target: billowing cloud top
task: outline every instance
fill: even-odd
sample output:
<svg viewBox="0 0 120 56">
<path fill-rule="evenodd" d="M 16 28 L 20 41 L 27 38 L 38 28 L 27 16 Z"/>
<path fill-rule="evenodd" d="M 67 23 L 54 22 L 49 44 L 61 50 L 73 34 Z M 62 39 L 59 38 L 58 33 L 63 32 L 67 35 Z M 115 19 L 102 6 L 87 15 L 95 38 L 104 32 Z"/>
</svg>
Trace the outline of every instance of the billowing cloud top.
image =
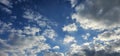
<svg viewBox="0 0 120 56">
<path fill-rule="evenodd" d="M 120 1 L 118 0 L 113 1 L 115 0 L 86 0 L 86 1 L 76 6 L 75 9 L 76 13 L 75 13 L 72 15 L 73 19 L 77 19 L 75 20 L 80 23 L 83 28 L 90 29 L 88 28 L 95 29 L 101 29 L 101 30 L 105 29 L 109 29 L 113 28 L 120 27 L 119 25 L 120 23 Z"/>
</svg>

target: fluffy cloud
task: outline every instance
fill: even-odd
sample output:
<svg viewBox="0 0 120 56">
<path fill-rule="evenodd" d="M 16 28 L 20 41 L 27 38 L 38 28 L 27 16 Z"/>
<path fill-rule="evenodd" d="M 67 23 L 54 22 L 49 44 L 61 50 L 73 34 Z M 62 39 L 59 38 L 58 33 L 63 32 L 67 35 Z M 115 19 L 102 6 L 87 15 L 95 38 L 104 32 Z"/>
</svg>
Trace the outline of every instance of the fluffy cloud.
<svg viewBox="0 0 120 56">
<path fill-rule="evenodd" d="M 14 56 L 15 55 L 20 56 L 18 55 L 23 55 L 23 56 L 28 54 L 26 53 L 30 53 L 27 55 L 36 55 L 36 53 L 43 51 L 41 50 L 45 50 L 50 49 L 50 46 L 48 44 L 44 43 L 46 40 L 43 36 L 33 36 L 29 37 L 19 34 L 14 33 L 10 34 L 10 35 L 8 40 L 2 40 L 0 41 L 1 45 L 2 46 L 4 46 L 0 49 L 2 50 L 1 53 L 4 52 L 2 53 L 6 53 L 3 55 L 8 55 L 6 54 L 10 55 Z M 35 47 L 37 48 L 34 48 Z M 9 54 L 10 53 L 12 54 Z"/>
<path fill-rule="evenodd" d="M 106 47 L 101 44 L 85 43 L 83 45 L 73 44 L 69 47 L 71 47 L 67 53 L 66 51 L 66 56 L 115 56 L 113 55 L 119 56 L 120 54 L 119 52 L 113 51 L 114 49 L 113 48 L 109 48 L 109 46 L 106 46 Z M 115 47 L 117 45 L 111 45 Z M 120 48 L 116 48 L 117 50 Z"/>
<path fill-rule="evenodd" d="M 63 41 L 64 45 L 65 44 L 75 43 L 76 42 L 75 37 L 67 35 L 66 35 Z"/>
<path fill-rule="evenodd" d="M 51 39 L 55 39 L 53 38 L 57 36 L 56 32 L 52 29 L 46 29 L 43 33 L 42 35 Z"/>
<path fill-rule="evenodd" d="M 76 31 L 77 31 L 77 25 L 76 27 L 75 23 L 71 24 L 68 24 L 70 25 L 65 26 L 62 28 L 64 32 L 65 31 L 69 32 Z"/>
<path fill-rule="evenodd" d="M 76 3 L 77 5 L 78 0 L 70 0 L 72 8 L 73 7 L 75 7 Z"/>
<path fill-rule="evenodd" d="M 56 36 L 56 32 L 51 28 L 52 29 L 47 29 L 51 27 L 51 24 L 52 26 L 54 22 L 49 21 L 47 18 L 45 18 L 41 15 L 38 13 L 33 12 L 35 11 L 29 10 L 31 11 L 26 10 L 26 12 L 30 12 L 26 15 L 27 14 L 23 14 L 23 17 L 29 20 L 27 21 L 29 22 L 24 22 L 28 25 L 23 25 L 22 28 L 17 28 L 17 29 L 12 26 L 15 25 L 11 23 L 13 22 L 8 22 L 8 23 L 1 21 L 0 22 L 0 38 L 1 36 L 0 41 L 0 48 L 1 46 L 0 51 L 1 49 L 0 54 L 2 56 L 9 56 L 7 55 L 14 56 L 37 56 L 37 53 L 39 53 L 44 50 L 45 51 L 51 49 L 50 44 L 49 46 L 46 42 L 45 44 L 46 40 L 46 37 L 52 38 Z M 42 32 L 41 31 L 42 26 L 43 28 L 46 27 L 43 31 L 42 29 L 43 32 Z M 5 35 L 5 34 L 7 33 L 7 35 L 6 36 L 2 36 Z M 42 17 L 38 17 L 38 16 L 42 16 Z M 43 34 L 40 34 L 40 32 L 42 33 Z M 43 22 L 45 23 L 42 23 Z M 31 24 L 28 24 L 29 23 Z"/>
<path fill-rule="evenodd" d="M 91 35 L 88 33 L 84 34 L 86 35 L 82 35 L 82 36 L 84 40 L 88 40 L 88 37 Z"/>
<path fill-rule="evenodd" d="M 60 47 L 58 46 L 54 46 L 53 49 L 60 49 Z"/>
<path fill-rule="evenodd" d="M 104 47 L 105 50 L 107 50 L 107 52 L 109 52 L 109 50 L 111 50 L 111 52 L 119 52 L 120 51 L 120 48 L 119 47 L 120 47 L 120 44 L 119 44 L 120 43 L 119 41 L 120 40 L 120 29 L 117 29 L 112 31 L 106 31 L 106 32 L 104 32 L 98 35 L 98 37 L 94 39 L 95 41 L 100 41 L 100 42 L 103 42 L 104 45 L 101 46 L 101 47 Z M 100 43 L 99 44 L 100 45 Z M 107 50 L 108 49 L 108 50 Z"/>
<path fill-rule="evenodd" d="M 89 51 L 88 45 L 89 47 L 89 43 L 84 43 L 83 45 L 73 44 L 71 45 L 69 51 L 65 54 L 68 56 L 86 56 L 86 52 L 83 50 L 88 49 Z"/>
<path fill-rule="evenodd" d="M 43 56 L 64 56 L 64 54 L 59 52 L 48 52 L 50 53 L 45 53 L 45 55 Z"/>
<path fill-rule="evenodd" d="M 101 31 L 101 33 L 90 42 L 88 43 L 83 43 L 83 45 L 72 44 L 70 49 L 66 54 L 69 56 L 119 56 L 120 54 L 120 46 L 119 42 L 120 38 L 120 31 L 119 29 L 120 25 L 119 27 L 120 21 L 120 5 L 119 0 L 113 1 L 115 0 L 85 0 L 84 2 L 78 5 L 77 5 L 74 7 L 75 11 L 72 15 L 72 19 L 75 19 L 77 23 L 80 23 L 80 26 L 85 29 L 89 29 L 96 30 L 96 29 Z M 84 39 L 88 39 L 86 38 L 90 35 L 88 33 L 87 35 L 83 35 Z M 107 31 L 102 31 L 102 30 L 106 30 Z"/>
<path fill-rule="evenodd" d="M 39 28 L 27 26 L 27 27 L 24 28 L 24 33 L 28 35 L 31 35 L 29 34 L 34 35 L 42 30 L 39 29 Z"/>
<path fill-rule="evenodd" d="M 81 24 L 79 25 L 85 29 L 97 29 L 101 30 L 108 29 L 112 29 L 118 27 L 120 27 L 119 25 L 120 23 L 120 16 L 119 18 L 120 14 L 120 5 L 119 0 L 114 0 L 116 1 L 112 0 L 108 1 L 110 0 L 87 0 L 85 1 L 79 5 L 78 4 L 75 8 L 75 12 L 76 11 L 72 16 L 73 19 L 77 19 L 75 20 Z"/>
<path fill-rule="evenodd" d="M 102 56 L 100 55 L 105 56 L 115 56 L 113 55 L 119 56 L 120 54 L 120 43 L 119 45 L 120 41 L 120 37 L 119 39 L 120 35 L 119 37 L 120 33 L 120 29 L 119 28 L 117 29 L 106 31 L 105 31 L 97 36 L 97 37 L 92 40 L 94 41 L 84 43 L 81 45 L 79 45 L 75 43 L 71 44 L 69 51 L 67 52 L 66 53 L 67 56 Z"/>
</svg>

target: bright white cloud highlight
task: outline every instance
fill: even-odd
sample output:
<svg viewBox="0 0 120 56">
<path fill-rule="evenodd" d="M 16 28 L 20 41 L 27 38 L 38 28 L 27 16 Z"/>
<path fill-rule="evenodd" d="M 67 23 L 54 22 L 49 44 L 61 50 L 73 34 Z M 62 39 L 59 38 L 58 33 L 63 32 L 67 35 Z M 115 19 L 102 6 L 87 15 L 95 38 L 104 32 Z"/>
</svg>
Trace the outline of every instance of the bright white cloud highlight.
<svg viewBox="0 0 120 56">
<path fill-rule="evenodd" d="M 65 44 L 75 43 L 76 42 L 75 37 L 67 35 L 66 35 L 63 41 L 64 45 Z"/>
<path fill-rule="evenodd" d="M 54 50 L 59 49 L 61 48 L 58 46 L 54 46 L 53 49 L 56 49 Z"/>
<path fill-rule="evenodd" d="M 67 25 L 62 28 L 64 32 L 65 31 L 69 32 L 76 31 L 77 31 L 77 25 L 76 27 L 75 23 Z"/>
<path fill-rule="evenodd" d="M 49 53 L 45 53 L 44 56 L 64 56 L 64 54 L 59 52 L 47 52 Z"/>
</svg>

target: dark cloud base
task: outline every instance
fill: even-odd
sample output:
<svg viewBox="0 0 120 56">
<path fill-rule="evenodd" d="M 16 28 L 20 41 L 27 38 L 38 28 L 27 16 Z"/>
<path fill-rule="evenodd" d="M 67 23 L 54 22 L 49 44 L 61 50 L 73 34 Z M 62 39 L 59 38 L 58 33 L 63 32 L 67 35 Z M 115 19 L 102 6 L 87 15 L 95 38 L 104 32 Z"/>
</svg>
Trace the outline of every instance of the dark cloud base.
<svg viewBox="0 0 120 56">
<path fill-rule="evenodd" d="M 79 52 L 77 53 L 72 54 L 71 56 L 84 56 L 84 55 L 87 56 L 120 56 L 120 53 L 116 52 L 112 53 L 105 52 L 105 50 L 98 51 L 90 50 L 86 50 L 88 49 L 82 51 L 86 53 L 83 55 L 80 54 Z M 68 55 L 69 55 L 69 54 L 68 53 Z"/>
</svg>

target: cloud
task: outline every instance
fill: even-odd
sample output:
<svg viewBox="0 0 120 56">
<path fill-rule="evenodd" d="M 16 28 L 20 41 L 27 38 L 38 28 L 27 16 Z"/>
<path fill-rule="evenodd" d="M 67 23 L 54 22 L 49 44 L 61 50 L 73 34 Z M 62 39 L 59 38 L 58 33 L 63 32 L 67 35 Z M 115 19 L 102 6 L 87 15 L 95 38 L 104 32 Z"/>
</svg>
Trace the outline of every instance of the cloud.
<svg viewBox="0 0 120 56">
<path fill-rule="evenodd" d="M 95 46 L 94 45 L 91 45 L 91 43 L 85 43 L 83 45 L 78 45 L 78 44 L 72 44 L 71 47 L 68 52 L 66 52 L 66 54 L 67 56 L 113 56 L 116 55 L 116 56 L 119 56 L 120 54 L 119 52 L 111 52 L 113 50 L 105 51 L 109 49 L 105 49 L 105 50 L 102 49 L 102 50 L 96 50 L 96 49 L 100 49 L 102 46 L 101 47 L 100 46 L 99 47 L 98 46 L 95 45 Z M 98 48 L 96 48 L 97 46 Z M 99 44 L 98 44 L 99 45 Z"/>
<path fill-rule="evenodd" d="M 14 26 L 13 22 L 6 22 L 8 23 L 1 21 L 0 22 L 0 37 L 3 37 L 1 38 L 0 39 L 0 51 L 1 49 L 0 54 L 2 56 L 9 56 L 7 55 L 14 56 L 37 56 L 37 54 L 43 51 L 46 51 L 52 48 L 50 46 L 47 42 L 46 44 L 46 37 L 53 39 L 56 35 L 56 32 L 51 28 L 51 24 L 53 27 L 54 23 L 55 22 L 52 22 L 38 13 L 37 13 L 32 10 L 28 11 L 27 8 L 25 11 L 29 12 L 29 14 L 27 14 L 25 19 L 29 20 L 27 21 L 29 22 L 23 22 L 27 24 L 28 25 L 24 25 L 20 28 L 16 28 L 12 26 Z M 42 28 L 43 26 L 44 30 L 40 28 Z M 38 17 L 38 16 L 42 16 L 43 17 Z M 44 32 L 44 35 L 42 35 L 43 34 Z M 2 35 L 7 35 L 5 36 Z M 25 15 L 24 13 L 23 15 Z M 30 13 L 31 12 L 33 13 Z M 30 16 L 32 17 L 29 17 Z M 42 23 L 43 22 L 45 23 Z M 41 34 L 40 33 L 41 31 Z"/>
<path fill-rule="evenodd" d="M 39 29 L 39 28 L 27 26 L 25 27 L 24 28 L 24 33 L 28 35 L 34 35 L 42 30 Z"/>
<path fill-rule="evenodd" d="M 82 35 L 82 37 L 84 40 L 88 40 L 88 37 L 90 37 L 90 33 L 86 33 L 85 35 Z"/>
<path fill-rule="evenodd" d="M 67 35 L 66 35 L 63 41 L 64 45 L 65 44 L 75 43 L 76 42 L 75 37 Z"/>
<path fill-rule="evenodd" d="M 13 32 L 12 31 L 10 35 L 9 33 L 8 40 L 2 40 L 2 38 L 0 42 L 1 44 L 1 48 L 0 48 L 2 51 L 0 52 L 4 54 L 2 55 L 13 55 L 11 56 L 17 55 L 18 56 L 23 55 L 24 56 L 28 54 L 26 53 L 30 53 L 27 55 L 36 55 L 36 53 L 43 51 L 41 50 L 45 50 L 50 49 L 50 46 L 48 44 L 44 43 L 46 40 L 47 39 L 43 36 L 39 36 L 41 35 L 37 36 L 33 35 L 34 36 L 29 36 L 20 34 L 16 32 L 15 33 Z M 35 47 L 37 48 L 34 48 Z M 9 54 L 10 53 L 12 54 Z"/>
<path fill-rule="evenodd" d="M 74 6 L 75 12 L 71 15 L 72 19 L 75 19 L 77 23 L 80 23 L 80 26 L 84 29 L 99 30 L 101 31 L 101 33 L 91 41 L 89 45 L 87 44 L 88 45 L 84 44 L 87 46 L 81 45 L 74 45 L 76 44 L 72 45 L 77 47 L 74 48 L 71 48 L 68 52 L 68 56 L 91 56 L 89 55 L 94 56 L 116 56 L 114 55 L 119 56 L 120 54 L 120 47 L 119 49 L 120 45 L 119 43 L 120 37 L 119 39 L 120 35 L 119 25 L 120 23 L 120 1 L 118 0 L 85 0 L 84 2 L 78 5 L 76 4 L 75 8 Z M 73 50 L 78 50 L 76 51 L 71 51 Z M 107 30 L 108 31 L 103 31 L 103 30 Z"/>
<path fill-rule="evenodd" d="M 112 29 L 118 27 L 120 27 L 119 25 L 120 23 L 120 16 L 119 18 L 120 14 L 120 5 L 119 0 L 113 1 L 115 0 L 109 0 L 111 1 L 107 0 L 88 0 L 84 1 L 84 2 L 80 4 L 75 7 L 75 13 L 73 13 L 72 18 L 72 19 L 76 19 L 76 23 L 77 22 L 81 24 L 79 25 L 85 29 L 93 29 L 93 30 L 97 29 L 101 30 L 108 29 Z"/>
<path fill-rule="evenodd" d="M 2 22 L 0 19 L 0 26 L 1 24 L 0 28 L 1 26 L 0 30 L 0 34 L 1 34 L 10 30 L 11 28 L 12 23 L 8 23 Z"/>
<path fill-rule="evenodd" d="M 120 50 L 119 46 L 120 48 L 120 43 L 119 45 L 120 41 L 119 43 L 120 37 L 119 39 L 120 35 L 120 31 L 119 33 L 120 29 L 115 29 L 117 30 L 102 32 L 104 33 L 99 34 L 97 38 L 94 39 L 94 41 L 98 41 L 103 43 L 105 45 L 102 45 L 104 48 L 105 51 L 107 47 L 108 50 L 107 51 L 108 53 L 110 49 L 111 51 L 112 52 L 119 52 Z M 99 44 L 100 46 L 100 43 Z M 109 46 L 109 47 L 108 48 L 108 46 Z"/>
<path fill-rule="evenodd" d="M 51 20 L 48 19 L 42 15 L 40 13 L 33 11 L 32 9 L 25 9 L 25 11 L 22 16 L 24 18 L 28 20 L 29 23 L 35 23 L 33 24 L 35 26 L 35 25 L 40 27 L 47 27 L 47 28 L 51 28 L 51 26 L 57 26 L 57 23 L 56 22 L 51 22 Z M 31 25 L 32 25 L 32 24 Z"/>
<path fill-rule="evenodd" d="M 119 45 L 120 41 L 120 37 L 119 39 L 120 35 L 119 37 L 120 33 L 120 29 L 118 27 L 117 29 L 106 31 L 102 32 L 104 33 L 98 34 L 98 36 L 97 37 L 92 40 L 94 41 L 84 43 L 79 45 L 80 44 L 75 43 L 71 44 L 70 48 L 66 53 L 66 55 L 71 56 L 116 56 L 114 55 L 119 56 L 120 54 L 120 43 Z"/>
<path fill-rule="evenodd" d="M 38 13 L 35 12 L 29 9 L 26 9 L 26 10 L 23 15 L 24 18 L 31 20 L 37 20 L 42 18 L 43 16 Z"/>
<path fill-rule="evenodd" d="M 84 46 L 84 47 L 76 44 L 72 44 L 70 47 L 69 51 L 67 52 L 66 53 L 67 56 L 86 56 L 85 51 L 84 53 L 84 49 L 88 49 Z"/>
<path fill-rule="evenodd" d="M 76 3 L 77 5 L 78 0 L 70 0 L 72 8 L 73 7 L 75 7 Z"/>
<path fill-rule="evenodd" d="M 53 38 L 57 36 L 56 32 L 52 29 L 46 29 L 43 33 L 42 35 L 51 39 L 55 39 Z"/>
<path fill-rule="evenodd" d="M 65 31 L 69 32 L 76 31 L 77 31 L 77 25 L 76 27 L 75 23 L 71 24 L 68 24 L 70 25 L 65 26 L 62 28 L 64 32 Z"/>
<path fill-rule="evenodd" d="M 54 46 L 53 49 L 60 49 L 60 47 L 58 46 Z"/>
<path fill-rule="evenodd" d="M 44 56 L 64 56 L 64 54 L 59 52 L 48 52 L 47 54 L 46 52 Z"/>
<path fill-rule="evenodd" d="M 10 6 L 11 4 L 10 0 L 0 0 L 0 4 L 1 3 L 7 6 Z"/>
</svg>

